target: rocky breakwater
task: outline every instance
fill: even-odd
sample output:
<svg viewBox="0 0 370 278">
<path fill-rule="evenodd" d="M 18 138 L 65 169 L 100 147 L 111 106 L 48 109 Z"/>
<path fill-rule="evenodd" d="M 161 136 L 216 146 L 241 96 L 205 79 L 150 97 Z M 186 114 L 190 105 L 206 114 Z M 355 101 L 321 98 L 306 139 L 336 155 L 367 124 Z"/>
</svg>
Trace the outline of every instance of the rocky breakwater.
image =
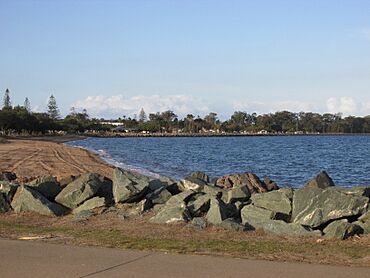
<svg viewBox="0 0 370 278">
<path fill-rule="evenodd" d="M 14 174 L 5 172 L 0 176 L 3 180 L 0 184 L 0 212 L 4 213 L 11 210 L 18 213 L 27 211 L 49 216 L 61 216 L 73 213 L 75 221 L 84 221 L 97 214 L 114 211 L 120 219 L 151 212 L 153 216 L 147 221 L 160 224 L 186 222 L 194 228 L 203 229 L 210 225 L 215 225 L 227 229 L 246 231 L 261 229 L 267 234 L 297 236 L 310 236 L 341 239 L 345 239 L 354 235 L 366 234 L 370 233 L 370 211 L 369 207 L 370 187 L 356 187 L 350 188 L 336 187 L 326 172 L 322 172 L 298 189 L 288 188 L 279 188 L 277 184 L 269 179 L 260 180 L 255 174 L 247 173 L 223 176 L 211 180 L 204 172 L 196 172 L 179 181 L 168 178 L 155 179 L 136 173 L 115 168 L 111 180 L 94 173 L 88 173 L 59 182 L 54 177 L 41 177 L 26 183 L 18 183 Z"/>
</svg>

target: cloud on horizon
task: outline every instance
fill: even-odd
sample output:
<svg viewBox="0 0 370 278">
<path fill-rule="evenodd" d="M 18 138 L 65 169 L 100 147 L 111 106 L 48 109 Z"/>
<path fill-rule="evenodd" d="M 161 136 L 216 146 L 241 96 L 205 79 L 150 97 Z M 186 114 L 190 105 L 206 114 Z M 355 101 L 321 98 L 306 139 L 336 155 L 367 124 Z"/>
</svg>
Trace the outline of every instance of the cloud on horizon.
<svg viewBox="0 0 370 278">
<path fill-rule="evenodd" d="M 370 114 L 370 102 L 362 101 L 360 102 L 353 98 L 354 97 L 349 97 L 343 96 L 345 97 L 332 97 L 327 100 L 327 111 L 331 113 L 337 113 L 339 112 L 344 114 L 345 116 L 350 115 L 356 115 L 365 116 Z"/>
</svg>

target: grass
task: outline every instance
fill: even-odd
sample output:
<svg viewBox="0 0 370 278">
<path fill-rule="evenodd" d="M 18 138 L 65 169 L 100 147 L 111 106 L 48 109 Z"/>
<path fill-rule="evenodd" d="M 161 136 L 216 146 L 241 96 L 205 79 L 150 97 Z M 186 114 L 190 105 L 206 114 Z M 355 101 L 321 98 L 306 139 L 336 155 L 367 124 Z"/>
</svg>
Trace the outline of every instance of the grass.
<svg viewBox="0 0 370 278">
<path fill-rule="evenodd" d="M 10 143 L 9 142 L 9 141 L 4 138 L 0 137 L 0 144 Z"/>
<path fill-rule="evenodd" d="M 312 241 L 299 240 L 293 241 L 289 240 L 285 241 L 277 238 L 253 238 L 245 240 L 193 239 L 157 238 L 139 236 L 135 236 L 116 229 L 88 228 L 80 227 L 77 229 L 73 227 L 45 226 L 38 224 L 29 224 L 9 222 L 6 220 L 0 220 L 0 237 L 14 238 L 18 238 L 22 236 L 32 236 L 53 235 L 62 239 L 67 239 L 63 243 L 79 245 L 101 246 L 114 248 L 142 250 L 164 251 L 180 253 L 189 253 L 219 255 L 247 258 L 289 261 L 300 261 L 312 263 L 337 264 L 343 265 L 370 266 L 370 247 L 365 244 L 331 243 L 330 241 L 323 244 Z"/>
</svg>

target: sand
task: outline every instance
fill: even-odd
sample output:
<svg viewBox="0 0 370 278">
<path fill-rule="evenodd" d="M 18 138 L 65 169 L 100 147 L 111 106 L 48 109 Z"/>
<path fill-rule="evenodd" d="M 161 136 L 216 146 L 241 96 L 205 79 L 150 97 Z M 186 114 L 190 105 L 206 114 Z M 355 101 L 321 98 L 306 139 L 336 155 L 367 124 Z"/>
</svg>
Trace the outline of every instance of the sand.
<svg viewBox="0 0 370 278">
<path fill-rule="evenodd" d="M 68 146 L 58 142 L 63 142 L 63 140 L 55 140 L 50 138 L 51 141 L 31 140 L 9 140 L 9 143 L 4 144 L 0 144 L 0 171 L 8 171 L 15 172 L 19 180 L 47 175 L 51 175 L 60 179 L 72 175 L 76 176 L 82 173 L 90 172 L 94 172 L 107 177 L 111 177 L 112 167 L 106 163 L 96 155 L 86 150 Z"/>
</svg>

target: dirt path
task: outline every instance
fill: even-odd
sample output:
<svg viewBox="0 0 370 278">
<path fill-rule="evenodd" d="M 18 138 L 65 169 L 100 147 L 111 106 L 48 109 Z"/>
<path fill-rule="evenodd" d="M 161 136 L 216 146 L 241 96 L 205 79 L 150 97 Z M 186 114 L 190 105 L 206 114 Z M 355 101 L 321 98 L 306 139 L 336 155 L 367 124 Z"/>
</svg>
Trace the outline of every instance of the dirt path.
<svg viewBox="0 0 370 278">
<path fill-rule="evenodd" d="M 28 140 L 12 140 L 7 144 L 0 144 L 0 171 L 11 171 L 16 173 L 19 178 L 26 178 L 47 175 L 53 175 L 60 179 L 66 176 L 72 175 L 76 175 L 87 172 L 95 172 L 108 177 L 111 177 L 111 167 L 105 163 L 98 157 L 85 150 L 71 147 L 65 145 L 52 142 Z"/>
<path fill-rule="evenodd" d="M 270 277 L 277 278 L 282 277 L 286 278 L 295 277 L 305 278 L 306 277 L 345 278 L 368 277 L 369 269 L 363 268 L 277 262 L 206 256 L 168 254 L 159 252 L 118 250 L 104 248 L 67 246 L 45 243 L 25 241 L 0 240 L 0 261 L 1 277 L 121 277 L 149 277 L 153 278 L 160 277 L 243 277 L 266 278 Z"/>
</svg>

